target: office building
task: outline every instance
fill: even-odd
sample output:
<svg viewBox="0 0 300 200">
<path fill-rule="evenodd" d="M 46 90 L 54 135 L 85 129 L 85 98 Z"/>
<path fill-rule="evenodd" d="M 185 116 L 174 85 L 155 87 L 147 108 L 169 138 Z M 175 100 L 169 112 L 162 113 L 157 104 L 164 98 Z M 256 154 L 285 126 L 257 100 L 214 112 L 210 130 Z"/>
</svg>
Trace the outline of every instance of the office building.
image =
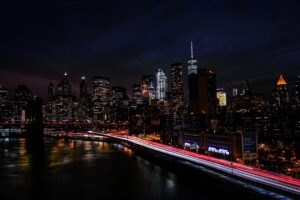
<svg viewBox="0 0 300 200">
<path fill-rule="evenodd" d="M 273 105 L 280 108 L 287 108 L 289 105 L 290 100 L 289 99 L 289 93 L 288 89 L 287 84 L 283 76 L 281 74 L 276 84 L 276 86 L 273 93 Z"/>
<path fill-rule="evenodd" d="M 158 101 L 162 101 L 166 100 L 167 86 L 167 78 L 166 74 L 164 70 L 160 68 L 158 68 L 156 72 L 156 99 L 158 99 Z"/>
<path fill-rule="evenodd" d="M 155 90 L 155 79 L 154 75 L 144 75 L 141 80 L 141 85 L 143 101 L 145 101 L 144 103 L 148 102 L 150 104 L 153 99 L 154 101 L 156 93 Z"/>
<path fill-rule="evenodd" d="M 181 115 L 183 114 L 184 104 L 183 82 L 183 73 L 182 64 L 180 63 L 175 63 L 171 65 L 171 113 L 174 115 Z"/>
<path fill-rule="evenodd" d="M 227 106 L 227 98 L 226 93 L 224 89 L 225 88 L 219 88 L 218 87 L 217 92 L 218 105 L 219 107 L 223 107 Z"/>
<path fill-rule="evenodd" d="M 102 76 L 94 76 L 93 79 L 93 101 L 92 99 L 93 105 L 93 119 L 96 121 L 104 121 L 109 120 L 108 115 L 109 111 L 109 107 L 108 105 L 110 101 L 111 90 L 110 87 L 110 79 L 106 77 Z"/>
<path fill-rule="evenodd" d="M 199 109 L 199 91 L 198 78 L 199 78 L 198 74 L 198 70 L 197 61 L 194 56 L 193 48 L 193 44 L 191 41 L 191 55 L 189 60 L 188 61 L 188 89 L 189 105 L 189 111 L 193 113 L 198 111 Z"/>
</svg>

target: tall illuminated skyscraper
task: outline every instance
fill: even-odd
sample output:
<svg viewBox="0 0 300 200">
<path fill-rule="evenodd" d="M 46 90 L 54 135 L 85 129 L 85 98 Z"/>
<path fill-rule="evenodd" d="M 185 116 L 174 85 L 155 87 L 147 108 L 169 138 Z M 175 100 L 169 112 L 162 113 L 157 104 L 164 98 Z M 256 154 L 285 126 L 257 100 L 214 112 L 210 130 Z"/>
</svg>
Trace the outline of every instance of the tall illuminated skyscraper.
<svg viewBox="0 0 300 200">
<path fill-rule="evenodd" d="M 91 112 L 91 95 L 88 93 L 87 86 L 86 78 L 83 76 L 82 76 L 80 84 L 80 92 L 78 110 L 77 109 L 78 116 L 75 116 L 78 120 L 83 121 L 90 120 L 92 115 Z"/>
<path fill-rule="evenodd" d="M 173 63 L 171 66 L 171 111 L 173 115 L 181 115 L 183 114 L 184 102 L 183 83 L 183 73 L 182 64 L 180 63 Z"/>
<path fill-rule="evenodd" d="M 150 103 L 154 98 L 155 100 L 155 79 L 154 75 L 144 75 L 141 80 L 142 96 L 145 101 L 146 102 Z"/>
<path fill-rule="evenodd" d="M 160 68 L 158 68 L 156 72 L 156 99 L 158 99 L 160 101 L 164 101 L 166 99 L 167 85 L 167 78 L 166 74 L 164 70 Z"/>
<path fill-rule="evenodd" d="M 123 102 L 128 100 L 128 98 L 126 88 L 119 86 L 116 86 L 112 87 L 112 104 L 117 106 L 121 106 L 123 104 L 125 103 Z"/>
<path fill-rule="evenodd" d="M 287 84 L 285 80 L 282 75 L 280 75 L 273 93 L 273 98 L 275 106 L 277 106 L 283 108 L 288 106 L 289 102 L 289 94 Z"/>
<path fill-rule="evenodd" d="M 238 96 L 238 88 L 232 88 L 232 97 L 234 97 Z"/>
<path fill-rule="evenodd" d="M 80 86 L 80 98 L 83 98 L 87 96 L 88 94 L 87 89 L 87 85 L 86 81 L 85 76 L 82 76 Z"/>
<path fill-rule="evenodd" d="M 128 121 L 128 103 L 129 105 L 128 99 L 127 92 L 125 88 L 120 86 L 116 86 L 112 87 L 112 98 L 110 114 L 111 121 Z"/>
<path fill-rule="evenodd" d="M 65 72 L 63 77 L 61 81 L 57 86 L 56 91 L 54 106 L 55 110 L 55 116 L 56 120 L 61 121 L 65 121 L 65 122 L 74 120 L 73 119 L 73 104 L 75 97 L 71 95 L 71 85 L 69 79 L 68 74 Z"/>
<path fill-rule="evenodd" d="M 110 79 L 106 77 L 102 76 L 94 76 L 93 79 L 93 100 L 100 100 L 105 104 L 107 104 L 109 92 L 110 92 Z"/>
<path fill-rule="evenodd" d="M 68 75 L 65 71 L 64 76 L 61 82 L 58 84 L 57 89 L 57 95 L 68 96 L 72 95 L 71 94 L 71 86 L 69 80 Z"/>
<path fill-rule="evenodd" d="M 191 45 L 190 49 L 191 48 L 190 50 L 191 56 L 189 60 L 188 61 L 188 75 L 193 74 L 197 74 L 198 70 L 197 61 L 194 56 L 193 48 L 193 44 L 191 40 Z"/>
<path fill-rule="evenodd" d="M 51 81 L 48 86 L 48 101 L 45 103 L 44 108 L 44 120 L 47 121 L 51 121 L 55 119 L 55 88 L 53 83 Z"/>
<path fill-rule="evenodd" d="M 102 76 L 94 76 L 93 79 L 93 119 L 97 121 L 104 121 L 108 119 L 108 114 L 109 110 L 108 106 L 110 95 L 110 79 L 106 77 Z"/>
<path fill-rule="evenodd" d="M 138 84 L 134 84 L 132 90 L 133 88 L 133 102 L 135 105 L 139 105 L 143 103 L 142 96 L 142 92 L 141 85 L 140 83 Z"/>
<path fill-rule="evenodd" d="M 226 93 L 224 89 L 225 88 L 219 88 L 218 87 L 217 92 L 218 106 L 223 107 L 227 106 L 227 100 Z"/>
<path fill-rule="evenodd" d="M 217 102 L 216 89 L 216 75 L 215 70 L 202 68 L 203 69 L 198 69 L 197 65 L 197 61 L 194 56 L 193 45 L 191 41 L 191 56 L 188 62 L 188 73 L 189 95 L 189 112 L 196 114 L 214 114 L 216 111 Z"/>
<path fill-rule="evenodd" d="M 197 61 L 194 56 L 193 47 L 193 43 L 191 42 L 191 52 L 190 58 L 188 61 L 188 83 L 189 91 L 188 89 L 189 105 L 189 110 L 192 112 L 196 112 L 194 111 L 199 110 L 199 93 L 198 78 L 199 78 L 198 74 L 198 70 Z"/>
</svg>

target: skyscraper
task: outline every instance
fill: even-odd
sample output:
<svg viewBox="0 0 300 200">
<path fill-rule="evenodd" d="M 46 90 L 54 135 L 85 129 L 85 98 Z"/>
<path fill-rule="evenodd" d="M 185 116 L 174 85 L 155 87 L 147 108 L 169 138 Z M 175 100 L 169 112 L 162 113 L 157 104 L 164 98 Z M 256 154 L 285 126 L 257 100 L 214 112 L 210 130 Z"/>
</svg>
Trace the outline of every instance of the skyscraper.
<svg viewBox="0 0 300 200">
<path fill-rule="evenodd" d="M 300 76 L 298 76 L 293 89 L 293 103 L 297 106 L 295 107 L 300 108 Z"/>
<path fill-rule="evenodd" d="M 144 102 L 145 100 L 143 99 L 142 92 L 142 84 L 140 83 L 136 84 L 134 84 L 132 89 L 133 89 L 133 100 L 129 110 L 129 133 L 132 134 L 136 134 L 145 133 L 146 121 L 147 113 L 148 101 Z"/>
<path fill-rule="evenodd" d="M 238 96 L 238 88 L 232 88 L 232 97 L 234 97 Z"/>
<path fill-rule="evenodd" d="M 71 86 L 69 80 L 68 75 L 65 71 L 63 79 L 61 81 L 57 86 L 57 95 L 68 96 L 72 95 L 71 94 Z"/>
<path fill-rule="evenodd" d="M 84 98 L 85 97 L 88 95 L 87 89 L 87 85 L 86 80 L 84 76 L 82 76 L 80 86 L 80 98 Z"/>
<path fill-rule="evenodd" d="M 248 80 L 245 80 L 243 84 L 243 87 L 241 95 L 251 95 L 252 92 L 249 84 Z"/>
<path fill-rule="evenodd" d="M 73 110 L 74 96 L 71 95 L 71 86 L 69 80 L 68 74 L 65 72 L 63 77 L 62 79 L 57 86 L 56 91 L 55 99 L 54 102 L 55 116 L 56 120 L 60 121 L 69 122 L 73 120 Z"/>
<path fill-rule="evenodd" d="M 77 113 L 78 113 L 77 119 L 81 121 L 83 121 L 90 120 L 91 118 L 91 97 L 89 93 L 88 94 L 86 78 L 83 76 L 82 76 L 80 84 L 80 93 L 78 105 L 78 109 Z"/>
<path fill-rule="evenodd" d="M 273 94 L 274 105 L 281 108 L 286 108 L 288 106 L 289 102 L 289 94 L 287 84 L 285 80 L 281 74 L 278 80 L 275 88 Z"/>
<path fill-rule="evenodd" d="M 191 41 L 191 55 L 188 61 L 188 73 L 189 95 L 189 111 L 194 114 L 209 113 L 215 113 L 216 109 L 216 75 L 214 71 L 210 69 L 198 69 L 197 62 L 194 56 L 193 48 L 193 44 Z"/>
<path fill-rule="evenodd" d="M 110 79 L 106 77 L 102 76 L 94 76 L 93 79 L 93 119 L 97 121 L 104 121 L 108 120 L 108 116 L 109 110 L 108 106 L 110 95 Z"/>
<path fill-rule="evenodd" d="M 191 56 L 189 60 L 188 61 L 188 75 L 193 74 L 197 74 L 198 70 L 197 61 L 194 56 L 193 48 L 193 44 L 191 40 L 191 48 L 190 46 L 191 50 Z"/>
<path fill-rule="evenodd" d="M 199 70 L 198 71 L 198 77 L 199 75 L 198 82 L 199 100 L 198 104 L 199 106 L 199 110 L 195 110 L 195 113 L 203 113 L 214 114 L 216 110 L 217 101 L 216 94 L 216 74 L 214 70 L 210 69 L 201 69 Z"/>
<path fill-rule="evenodd" d="M 167 85 L 167 78 L 166 74 L 164 70 L 160 68 L 158 68 L 156 72 L 156 99 L 158 99 L 160 101 L 164 101 L 166 99 Z"/>
<path fill-rule="evenodd" d="M 114 105 L 121 106 L 124 102 L 124 101 L 128 100 L 127 91 L 126 93 L 126 88 L 119 86 L 116 86 L 112 87 L 112 104 Z"/>
<path fill-rule="evenodd" d="M 128 99 L 127 92 L 125 88 L 120 86 L 116 86 L 112 87 L 112 99 L 110 115 L 112 121 L 128 121 L 128 103 L 129 105 Z"/>
<path fill-rule="evenodd" d="M 10 114 L 11 115 L 9 103 L 8 94 L 8 90 L 3 88 L 2 89 L 2 85 L 0 85 L 0 120 L 4 120 L 9 119 L 11 118 Z"/>
<path fill-rule="evenodd" d="M 55 118 L 55 106 L 54 99 L 55 101 L 55 96 L 54 89 L 55 91 L 54 85 L 51 81 L 48 86 L 48 101 L 43 105 L 44 119 L 46 121 L 53 121 Z"/>
<path fill-rule="evenodd" d="M 0 108 L 6 107 L 8 104 L 8 90 L 3 88 L 2 89 L 2 85 L 0 85 Z"/>
<path fill-rule="evenodd" d="M 30 99 L 30 93 L 28 87 L 25 85 L 19 85 L 15 91 L 15 95 L 13 103 L 13 116 L 14 120 L 20 121 L 24 121 L 25 119 L 26 110 L 28 102 Z"/>
<path fill-rule="evenodd" d="M 141 80 L 142 94 L 142 96 L 145 101 L 146 102 L 150 103 L 154 98 L 155 100 L 155 79 L 154 75 L 144 75 Z"/>
<path fill-rule="evenodd" d="M 54 95 L 54 86 L 52 82 L 50 82 L 48 88 L 48 101 L 53 101 Z"/>
<path fill-rule="evenodd" d="M 134 84 L 133 87 L 133 102 L 135 105 L 139 105 L 143 103 L 142 98 L 142 93 L 141 84 Z"/>
<path fill-rule="evenodd" d="M 225 88 L 219 88 L 218 87 L 217 92 L 218 106 L 223 107 L 227 105 L 227 102 L 226 93 L 224 89 Z"/>
<path fill-rule="evenodd" d="M 171 111 L 173 115 L 182 115 L 183 113 L 184 102 L 183 83 L 183 73 L 182 64 L 180 63 L 173 63 L 171 66 Z"/>
<path fill-rule="evenodd" d="M 189 110 L 192 112 L 196 112 L 194 111 L 199 110 L 199 93 L 198 78 L 199 78 L 198 74 L 198 70 L 197 61 L 194 56 L 193 48 L 193 44 L 191 41 L 191 56 L 189 60 L 188 61 L 188 84 L 189 90 L 188 94 L 189 100 Z"/>
</svg>

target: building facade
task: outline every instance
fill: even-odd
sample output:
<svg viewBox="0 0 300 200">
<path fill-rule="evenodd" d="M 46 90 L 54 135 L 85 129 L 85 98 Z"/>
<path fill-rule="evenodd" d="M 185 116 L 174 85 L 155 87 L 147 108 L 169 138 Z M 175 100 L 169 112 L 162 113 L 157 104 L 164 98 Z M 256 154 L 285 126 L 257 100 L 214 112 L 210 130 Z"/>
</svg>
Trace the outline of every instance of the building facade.
<svg viewBox="0 0 300 200">
<path fill-rule="evenodd" d="M 183 71 L 182 64 L 180 63 L 175 63 L 171 65 L 171 114 L 176 116 L 177 115 L 183 115 L 184 109 L 184 102 L 183 83 Z"/>
<path fill-rule="evenodd" d="M 105 121 L 109 120 L 109 106 L 111 92 L 110 83 L 110 79 L 106 77 L 102 76 L 94 76 L 93 79 L 93 100 L 92 98 L 93 106 L 93 120 L 96 121 Z"/>
<path fill-rule="evenodd" d="M 161 102 L 162 101 L 166 100 L 167 90 L 167 78 L 166 74 L 164 70 L 160 68 L 158 68 L 156 72 L 156 99 Z"/>
</svg>

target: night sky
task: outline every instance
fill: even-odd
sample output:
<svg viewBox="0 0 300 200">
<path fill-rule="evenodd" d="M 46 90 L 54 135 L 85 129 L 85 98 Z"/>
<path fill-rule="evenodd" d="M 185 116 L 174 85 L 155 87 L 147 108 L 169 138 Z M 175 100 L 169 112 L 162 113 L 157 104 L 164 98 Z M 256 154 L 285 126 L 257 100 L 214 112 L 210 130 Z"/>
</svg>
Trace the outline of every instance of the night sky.
<svg viewBox="0 0 300 200">
<path fill-rule="evenodd" d="M 194 42 L 195 55 L 198 60 L 199 67 L 210 67 L 216 69 L 218 86 L 229 88 L 230 84 L 235 84 L 244 79 L 248 79 L 254 91 L 269 94 L 278 76 L 282 73 L 291 87 L 300 72 L 300 1 L 261 1 L 240 1 L 216 1 L 210 0 L 204 1 L 124 0 L 74 0 L 54 1 L 1 0 L 0 8 L 0 84 L 12 90 L 19 84 L 27 84 L 33 93 L 45 97 L 49 81 L 56 83 L 61 79 L 65 70 L 69 73 L 75 94 L 77 94 L 81 75 L 86 75 L 90 87 L 92 75 L 104 75 L 111 78 L 113 85 L 122 85 L 130 89 L 132 84 L 139 81 L 142 75 L 154 73 L 156 68 L 161 67 L 168 71 L 172 62 L 183 62 L 186 71 L 190 40 Z"/>
</svg>

